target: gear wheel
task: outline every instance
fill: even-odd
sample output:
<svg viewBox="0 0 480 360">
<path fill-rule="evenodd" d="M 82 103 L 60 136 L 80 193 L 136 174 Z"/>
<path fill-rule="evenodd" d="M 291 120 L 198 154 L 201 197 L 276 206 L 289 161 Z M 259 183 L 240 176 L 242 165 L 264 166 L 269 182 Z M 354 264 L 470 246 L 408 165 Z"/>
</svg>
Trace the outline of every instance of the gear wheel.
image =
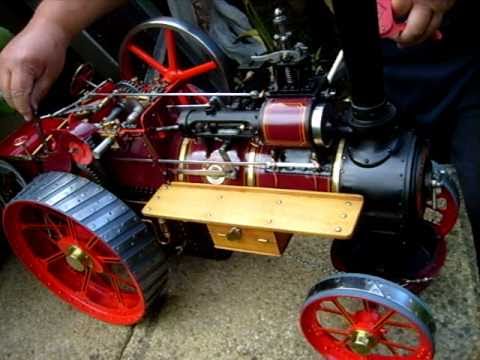
<svg viewBox="0 0 480 360">
<path fill-rule="evenodd" d="M 6 235 L 14 252 L 34 275 L 55 294 L 79 310 L 105 322 L 127 325 L 140 321 L 150 304 L 164 292 L 168 270 L 166 255 L 138 216 L 122 201 L 102 187 L 84 178 L 69 173 L 51 172 L 37 177 L 6 206 L 4 214 L 4 226 Z"/>
</svg>

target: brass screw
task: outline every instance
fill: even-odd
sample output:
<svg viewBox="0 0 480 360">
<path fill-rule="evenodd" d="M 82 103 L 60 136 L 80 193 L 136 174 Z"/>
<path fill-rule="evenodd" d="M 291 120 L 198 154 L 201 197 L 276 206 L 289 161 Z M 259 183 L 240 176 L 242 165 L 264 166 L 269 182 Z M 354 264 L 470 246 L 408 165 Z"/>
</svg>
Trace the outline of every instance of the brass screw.
<svg viewBox="0 0 480 360">
<path fill-rule="evenodd" d="M 335 228 L 335 232 L 341 232 L 342 231 L 342 227 L 338 226 Z"/>
<path fill-rule="evenodd" d="M 232 227 L 227 233 L 226 236 L 227 240 L 233 241 L 238 240 L 240 240 L 242 237 L 242 231 L 240 228 L 236 227 Z"/>
<path fill-rule="evenodd" d="M 71 245 L 67 250 L 66 255 L 66 261 L 69 265 L 71 267 L 75 270 L 79 272 L 84 272 L 89 260 L 87 254 L 79 247 L 75 245 Z"/>
<path fill-rule="evenodd" d="M 368 332 L 364 330 L 356 330 L 353 334 L 351 339 L 350 348 L 355 352 L 361 355 L 368 355 L 373 348 L 376 344 L 375 337 Z"/>
</svg>

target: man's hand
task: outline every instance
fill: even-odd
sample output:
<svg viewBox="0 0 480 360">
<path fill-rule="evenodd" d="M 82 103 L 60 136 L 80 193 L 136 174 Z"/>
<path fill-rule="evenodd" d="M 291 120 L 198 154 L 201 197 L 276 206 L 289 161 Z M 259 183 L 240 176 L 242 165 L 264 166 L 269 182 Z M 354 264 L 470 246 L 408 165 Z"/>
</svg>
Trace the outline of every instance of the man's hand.
<svg viewBox="0 0 480 360">
<path fill-rule="evenodd" d="M 392 0 L 392 5 L 395 15 L 400 17 L 407 16 L 407 26 L 400 36 L 397 41 L 402 46 L 409 46 L 418 44 L 433 36 L 440 26 L 443 20 L 444 15 L 454 4 L 456 0 Z"/>
<path fill-rule="evenodd" d="M 0 55 L 0 89 L 4 98 L 11 107 L 16 109 L 28 121 L 32 120 L 34 113 L 38 108 L 39 101 L 44 97 L 62 70 L 64 65 L 66 50 L 68 46 L 69 38 L 57 25 L 45 23 L 40 27 L 29 26 L 9 43 Z"/>
<path fill-rule="evenodd" d="M 26 120 L 31 120 L 41 98 L 45 96 L 50 87 L 62 70 L 65 60 L 65 55 L 68 44 L 74 36 L 100 16 L 124 4 L 127 0 L 43 0 L 37 8 L 32 19 L 24 30 L 15 38 L 11 41 L 0 55 L 0 89 L 6 101 L 24 116 Z"/>
</svg>

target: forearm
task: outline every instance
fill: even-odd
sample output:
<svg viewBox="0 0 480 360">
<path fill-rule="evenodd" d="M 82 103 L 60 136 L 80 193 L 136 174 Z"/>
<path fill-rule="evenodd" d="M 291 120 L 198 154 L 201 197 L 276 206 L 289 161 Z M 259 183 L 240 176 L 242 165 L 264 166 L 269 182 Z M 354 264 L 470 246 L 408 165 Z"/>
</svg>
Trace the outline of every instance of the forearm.
<svg viewBox="0 0 480 360">
<path fill-rule="evenodd" d="M 64 36 L 66 41 L 68 41 L 98 18 L 103 15 L 127 2 L 127 0 L 43 0 L 38 7 L 32 19 L 27 27 L 34 28 L 40 28 L 46 24 L 57 27 Z"/>
</svg>

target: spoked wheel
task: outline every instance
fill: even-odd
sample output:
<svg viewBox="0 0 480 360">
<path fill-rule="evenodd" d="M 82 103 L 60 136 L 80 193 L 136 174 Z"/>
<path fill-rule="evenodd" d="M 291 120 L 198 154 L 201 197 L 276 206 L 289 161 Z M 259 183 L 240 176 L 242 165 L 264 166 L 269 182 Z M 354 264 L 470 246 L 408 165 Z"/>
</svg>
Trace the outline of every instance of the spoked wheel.
<svg viewBox="0 0 480 360">
<path fill-rule="evenodd" d="M 40 175 L 8 204 L 4 213 L 5 233 L 15 253 L 35 276 L 55 294 L 79 310 L 100 320 L 115 324 L 134 324 L 143 317 L 149 304 L 164 291 L 167 272 L 166 257 L 137 215 L 120 200 L 100 186 L 84 178 L 66 173 L 53 172 Z"/>
<path fill-rule="evenodd" d="M 198 87 L 206 90 L 227 91 L 229 87 L 226 72 L 224 55 L 215 43 L 204 33 L 200 29 L 176 19 L 163 17 L 142 23 L 130 31 L 122 45 L 120 52 L 120 68 L 123 79 L 129 80 L 136 77 L 151 83 L 153 69 L 159 81 L 170 91 L 181 89 L 184 84 L 191 83 Z"/>
<path fill-rule="evenodd" d="M 417 297 L 398 285 L 380 278 L 361 274 L 341 274 L 323 280 L 312 289 L 301 311 L 300 325 L 305 337 L 312 346 L 329 360 L 353 360 L 357 359 L 382 360 L 424 360 L 433 359 L 434 352 L 433 335 L 435 330 L 433 318 L 425 304 Z"/>
</svg>

